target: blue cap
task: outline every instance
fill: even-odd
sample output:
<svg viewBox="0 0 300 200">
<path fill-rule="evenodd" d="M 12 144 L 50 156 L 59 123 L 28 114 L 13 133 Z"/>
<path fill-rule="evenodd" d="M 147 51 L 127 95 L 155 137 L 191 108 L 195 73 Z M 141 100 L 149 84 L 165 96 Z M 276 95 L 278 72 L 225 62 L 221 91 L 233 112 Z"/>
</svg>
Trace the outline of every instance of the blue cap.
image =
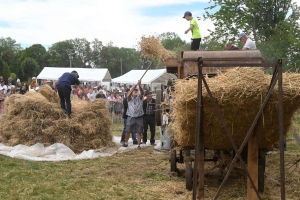
<svg viewBox="0 0 300 200">
<path fill-rule="evenodd" d="M 242 32 L 238 34 L 238 40 L 239 40 L 244 36 L 245 36 L 247 35 L 243 32 Z"/>
<path fill-rule="evenodd" d="M 183 18 L 185 18 L 185 16 L 192 16 L 192 13 L 190 11 L 186 11 L 184 14 Z"/>
</svg>

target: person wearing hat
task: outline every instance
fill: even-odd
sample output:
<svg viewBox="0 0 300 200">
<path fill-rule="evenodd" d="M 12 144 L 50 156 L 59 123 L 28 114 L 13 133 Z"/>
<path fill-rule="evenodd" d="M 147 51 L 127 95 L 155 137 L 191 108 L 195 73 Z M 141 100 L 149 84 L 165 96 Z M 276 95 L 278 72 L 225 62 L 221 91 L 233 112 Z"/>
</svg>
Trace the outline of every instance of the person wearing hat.
<svg viewBox="0 0 300 200">
<path fill-rule="evenodd" d="M 4 94 L 8 93 L 7 92 L 7 88 L 8 89 L 7 85 L 3 84 L 6 82 L 2 79 L 0 81 L 0 90 L 4 90 Z"/>
<path fill-rule="evenodd" d="M 62 109 L 67 113 L 69 118 L 71 118 L 71 112 L 72 114 L 71 107 L 71 100 L 70 100 L 72 88 L 71 89 L 71 85 L 75 85 L 79 86 L 79 87 L 83 93 L 84 96 L 87 101 L 89 100 L 83 86 L 80 82 L 78 78 L 79 78 L 77 71 L 72 71 L 71 73 L 67 72 L 63 74 L 62 75 L 59 79 L 55 82 L 54 87 L 55 92 L 58 92 L 58 94 L 60 98 L 60 104 Z"/>
<path fill-rule="evenodd" d="M 244 42 L 244 48 L 243 46 L 242 50 L 251 50 L 256 49 L 256 46 L 254 41 L 253 41 L 249 38 L 247 36 L 244 32 L 242 32 L 238 34 L 238 40 L 242 42 L 243 44 Z"/>
<path fill-rule="evenodd" d="M 141 139 L 141 135 L 144 130 L 143 129 L 143 114 L 144 116 L 143 107 L 143 90 L 141 86 L 141 82 L 139 79 L 138 83 L 131 88 L 127 95 L 128 104 L 128 108 L 126 113 L 128 117 L 127 116 L 126 125 L 126 129 L 125 142 L 122 146 L 127 147 L 130 134 L 130 133 L 134 132 L 137 133 L 138 145 L 137 149 L 140 149 Z M 138 89 L 140 92 L 140 94 L 138 94 Z M 139 89 L 135 88 L 138 86 Z"/>
<path fill-rule="evenodd" d="M 148 126 L 150 127 L 150 131 L 151 135 L 150 140 L 150 144 L 153 145 L 155 144 L 155 102 L 156 104 L 155 99 L 152 98 L 152 92 L 148 91 L 144 93 L 146 98 L 143 102 L 144 117 L 143 118 L 144 126 L 143 139 L 143 143 L 146 144 L 147 142 L 147 136 Z"/>
<path fill-rule="evenodd" d="M 199 27 L 197 22 L 195 18 L 192 17 L 192 13 L 188 11 L 187 10 L 184 14 L 183 18 L 184 18 L 188 21 L 190 21 L 190 25 L 189 27 L 185 32 L 186 35 L 190 30 L 192 33 L 192 37 L 191 50 L 195 50 L 193 51 L 199 50 L 201 39 L 201 35 Z"/>
</svg>

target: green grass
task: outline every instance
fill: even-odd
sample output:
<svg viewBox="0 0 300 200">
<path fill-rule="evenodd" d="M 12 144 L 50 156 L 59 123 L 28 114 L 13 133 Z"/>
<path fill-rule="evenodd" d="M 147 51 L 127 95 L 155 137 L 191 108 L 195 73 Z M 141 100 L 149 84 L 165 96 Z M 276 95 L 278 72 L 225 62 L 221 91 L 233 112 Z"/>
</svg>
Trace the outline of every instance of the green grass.
<svg viewBox="0 0 300 200">
<path fill-rule="evenodd" d="M 160 154 L 154 153 L 153 147 L 147 147 L 140 150 L 135 150 L 116 154 L 110 157 L 104 157 L 88 160 L 53 162 L 37 162 L 11 158 L 4 156 L 0 156 L 0 199 L 16 200 L 31 199 L 55 200 L 60 199 L 108 199 L 112 200 L 117 199 L 133 200 L 138 199 L 184 200 L 192 198 L 192 192 L 185 189 L 185 180 L 183 176 L 185 164 L 178 164 L 179 172 L 179 177 L 170 176 L 169 152 L 165 152 Z M 280 187 L 279 152 L 265 156 L 267 161 L 265 179 L 265 191 L 262 195 L 262 199 L 266 200 L 271 199 L 280 199 Z M 246 181 L 245 177 L 230 177 L 221 193 L 219 199 L 245 199 L 246 195 Z M 286 195 L 287 199 L 300 199 L 300 192 L 299 188 L 300 178 L 300 165 L 293 170 L 286 170 Z M 292 139 L 287 141 L 287 147 L 288 151 L 285 152 L 285 162 L 287 166 L 300 158 L 300 146 Z M 211 199 L 215 195 L 220 183 L 218 178 L 205 178 L 205 199 Z M 114 135 L 120 136 L 123 128 L 123 123 L 114 123 L 111 128 Z M 213 166 L 213 162 L 205 162 L 206 170 Z M 292 138 L 290 132 L 287 138 Z M 158 133 L 155 137 L 159 137 Z"/>
<path fill-rule="evenodd" d="M 2 174 L 0 178 L 0 193 L 1 199 L 184 199 L 190 195 L 188 194 L 178 196 L 167 190 L 174 190 L 170 185 L 178 186 L 183 184 L 183 180 L 169 176 L 169 163 L 167 154 L 153 154 L 153 147 L 148 147 L 139 151 L 135 150 L 126 153 L 118 154 L 112 157 L 99 158 L 90 160 L 55 162 L 51 163 L 47 162 L 35 162 L 16 159 L 0 156 L 1 163 L 0 168 Z M 160 189 L 160 192 L 155 192 Z"/>
</svg>

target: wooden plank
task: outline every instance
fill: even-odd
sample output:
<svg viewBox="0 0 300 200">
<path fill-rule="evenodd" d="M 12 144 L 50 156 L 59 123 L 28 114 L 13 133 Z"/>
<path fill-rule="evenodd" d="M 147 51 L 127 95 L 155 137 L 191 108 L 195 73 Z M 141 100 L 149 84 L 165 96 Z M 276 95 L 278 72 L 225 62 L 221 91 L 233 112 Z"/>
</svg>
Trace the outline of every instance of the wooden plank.
<svg viewBox="0 0 300 200">
<path fill-rule="evenodd" d="M 253 181 L 256 188 L 258 188 L 258 144 L 257 137 L 254 135 L 253 135 L 249 138 L 248 143 L 248 161 L 247 165 L 248 171 Z M 247 179 L 247 200 L 257 200 L 258 198 L 255 191 L 252 186 L 250 181 L 248 177 Z"/>
</svg>

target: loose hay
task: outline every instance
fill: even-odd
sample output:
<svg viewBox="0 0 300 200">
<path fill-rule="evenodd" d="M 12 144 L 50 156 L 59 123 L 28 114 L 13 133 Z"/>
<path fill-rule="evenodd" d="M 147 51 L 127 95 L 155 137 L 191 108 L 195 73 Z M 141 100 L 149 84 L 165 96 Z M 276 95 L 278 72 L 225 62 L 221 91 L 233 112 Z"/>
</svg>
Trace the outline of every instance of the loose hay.
<svg viewBox="0 0 300 200">
<path fill-rule="evenodd" d="M 48 85 L 43 85 L 45 86 L 41 86 L 39 89 L 39 93 L 41 94 L 48 99 L 48 101 L 55 103 L 58 103 L 59 102 L 59 98 L 58 95 L 55 94 L 52 88 Z"/>
<path fill-rule="evenodd" d="M 106 146 L 113 146 L 112 135 L 110 130 L 111 122 L 110 115 L 106 106 L 106 101 L 102 99 L 98 99 L 93 102 L 89 103 L 85 101 L 77 100 L 72 100 L 72 119 L 69 119 L 66 114 L 62 111 L 58 102 L 58 98 L 48 87 L 42 87 L 40 93 L 29 92 L 24 95 L 17 94 L 13 95 L 5 100 L 5 111 L 1 120 L 0 133 L 0 142 L 6 145 L 13 146 L 19 144 L 32 145 L 38 142 L 46 145 L 50 145 L 54 143 L 62 143 L 68 146 L 76 153 L 81 152 L 84 150 L 95 149 Z"/>
<path fill-rule="evenodd" d="M 138 44 L 140 47 L 142 55 L 143 56 L 150 58 L 156 58 L 161 62 L 165 62 L 169 59 L 172 58 L 176 58 L 176 54 L 173 52 L 165 49 L 160 42 L 159 38 L 154 36 L 149 36 L 151 37 L 142 37 L 140 42 L 138 42 Z"/>
<path fill-rule="evenodd" d="M 263 70 L 258 68 L 247 68 L 243 67 L 232 69 L 226 73 L 212 78 L 207 78 L 206 80 L 229 129 L 233 137 L 236 144 L 240 146 L 266 96 L 272 76 L 265 74 Z M 195 140 L 196 112 L 198 79 L 191 79 L 189 80 L 177 80 L 175 86 L 175 99 L 173 103 L 173 112 L 171 116 L 172 120 L 171 126 L 174 134 L 174 138 L 179 147 L 195 146 Z M 271 149 L 273 144 L 279 140 L 278 96 L 277 84 L 273 92 L 253 133 L 257 135 L 259 148 Z M 209 149 L 231 149 L 233 148 L 210 100 L 203 84 L 203 102 L 204 122 L 203 126 L 205 147 Z M 285 73 L 283 76 L 283 81 L 284 133 L 286 133 L 291 123 L 293 115 L 300 105 L 300 74 Z"/>
</svg>

